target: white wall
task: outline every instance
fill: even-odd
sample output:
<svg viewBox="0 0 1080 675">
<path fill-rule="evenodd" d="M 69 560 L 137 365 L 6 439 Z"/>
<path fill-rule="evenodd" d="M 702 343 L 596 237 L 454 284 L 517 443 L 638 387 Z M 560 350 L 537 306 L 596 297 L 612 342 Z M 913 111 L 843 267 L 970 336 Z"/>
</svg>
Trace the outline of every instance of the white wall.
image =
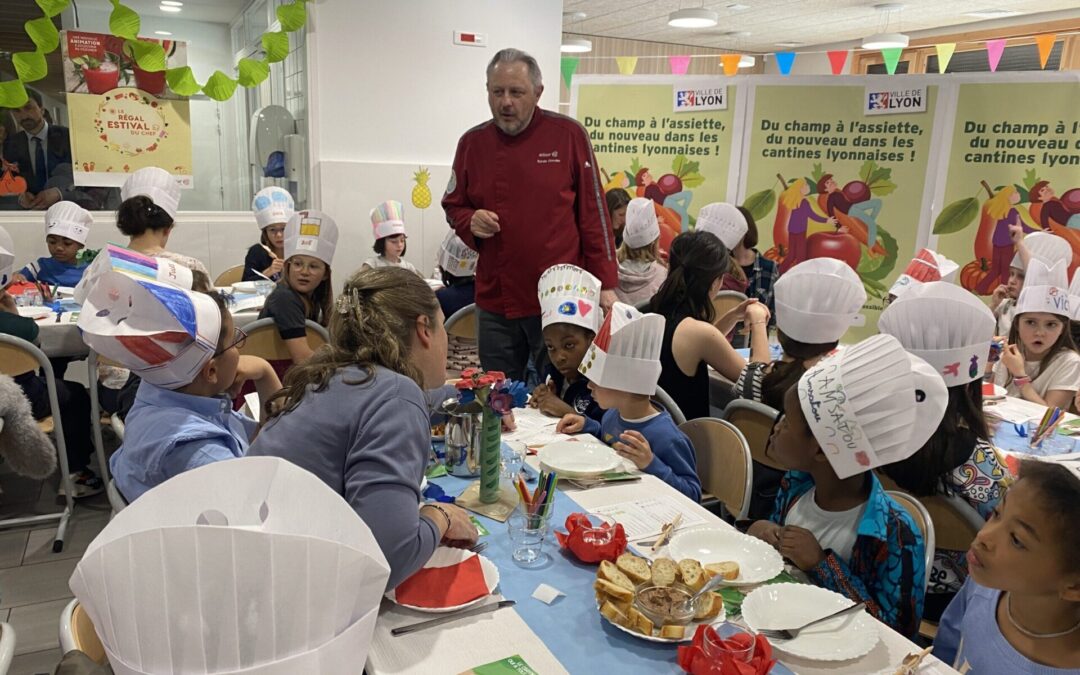
<svg viewBox="0 0 1080 675">
<path fill-rule="evenodd" d="M 826 52 L 821 53 L 801 53 L 796 56 L 790 75 L 832 75 L 831 63 Z M 772 54 L 764 56 L 764 74 L 780 74 L 776 59 Z M 851 74 L 852 63 L 855 55 L 853 51 L 849 51 L 842 74 Z"/>
<path fill-rule="evenodd" d="M 341 231 L 334 267 L 348 274 L 370 255 L 373 240 L 368 215 L 371 208 L 387 198 L 405 202 L 409 239 L 407 259 L 429 274 L 447 226 L 438 201 L 444 189 L 458 138 L 464 131 L 490 118 L 484 86 L 486 64 L 498 49 L 513 46 L 527 51 L 539 60 L 546 85 L 540 106 L 557 110 L 562 2 L 550 0 L 408 0 L 364 3 L 362 12 L 356 3 L 336 1 L 309 4 L 309 107 L 311 122 L 311 157 L 315 187 L 313 203 L 336 219 Z M 411 174 L 420 165 L 431 168 L 433 206 L 423 212 L 410 206 Z M 454 30 L 486 33 L 488 48 L 455 46 L 452 39 Z"/>
</svg>

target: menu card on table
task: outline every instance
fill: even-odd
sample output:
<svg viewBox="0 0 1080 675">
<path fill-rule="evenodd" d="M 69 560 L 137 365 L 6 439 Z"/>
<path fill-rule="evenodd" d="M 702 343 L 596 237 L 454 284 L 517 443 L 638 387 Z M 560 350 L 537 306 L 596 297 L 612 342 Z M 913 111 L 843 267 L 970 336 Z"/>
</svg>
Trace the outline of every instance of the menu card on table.
<svg viewBox="0 0 1080 675">
<path fill-rule="evenodd" d="M 624 527 L 627 537 L 631 541 L 659 535 L 664 525 L 673 521 L 677 515 L 682 515 L 680 529 L 704 523 L 705 519 L 695 510 L 685 508 L 686 499 L 662 496 L 619 503 L 590 509 L 591 513 L 609 516 Z"/>
<path fill-rule="evenodd" d="M 557 433 L 555 429 L 559 419 L 545 416 L 537 410 L 529 409 L 520 409 L 515 411 L 514 417 L 516 426 L 515 432 L 503 432 L 502 440 L 520 442 L 530 448 L 535 448 L 561 440 L 566 440 L 569 436 Z"/>
<path fill-rule="evenodd" d="M 460 674 L 461 675 L 539 675 L 539 673 L 532 668 L 518 655 L 515 655 L 510 657 L 494 662 L 473 668 Z"/>
</svg>

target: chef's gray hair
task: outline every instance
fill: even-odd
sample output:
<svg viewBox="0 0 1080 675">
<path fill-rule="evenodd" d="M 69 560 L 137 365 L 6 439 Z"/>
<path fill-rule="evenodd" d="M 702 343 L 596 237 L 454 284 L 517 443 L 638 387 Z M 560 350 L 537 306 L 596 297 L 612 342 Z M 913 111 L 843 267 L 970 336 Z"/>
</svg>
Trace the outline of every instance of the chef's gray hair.
<svg viewBox="0 0 1080 675">
<path fill-rule="evenodd" d="M 538 89 L 542 87 L 542 76 L 540 68 L 536 59 L 524 51 L 514 48 L 505 48 L 496 53 L 488 64 L 486 71 L 486 76 L 490 80 L 493 71 L 497 64 L 504 63 L 508 64 L 520 62 L 525 64 L 528 70 L 534 89 Z"/>
</svg>

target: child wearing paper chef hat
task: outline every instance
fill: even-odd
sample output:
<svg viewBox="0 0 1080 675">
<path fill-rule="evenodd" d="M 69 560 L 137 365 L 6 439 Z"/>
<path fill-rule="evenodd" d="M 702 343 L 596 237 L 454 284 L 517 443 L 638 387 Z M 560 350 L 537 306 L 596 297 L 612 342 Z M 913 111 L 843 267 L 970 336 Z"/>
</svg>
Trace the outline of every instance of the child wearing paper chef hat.
<svg viewBox="0 0 1080 675">
<path fill-rule="evenodd" d="M 256 222 L 261 231 L 259 243 L 251 246 L 246 254 L 242 281 L 255 281 L 268 278 L 274 281 L 278 281 L 284 266 L 284 234 L 286 223 L 295 211 L 293 196 L 286 190 L 276 186 L 270 186 L 259 191 L 253 198 L 252 207 Z"/>
<path fill-rule="evenodd" d="M 39 258 L 36 263 L 37 275 L 28 265 L 15 275 L 13 281 L 17 283 L 37 281 L 46 284 L 72 287 L 77 285 L 89 263 L 85 262 L 81 263 L 77 260 L 78 251 L 84 248 L 93 219 L 90 213 L 73 202 L 61 201 L 50 207 L 45 214 L 46 243 L 50 254 L 48 258 Z"/>
<path fill-rule="evenodd" d="M 622 243 L 617 251 L 619 284 L 615 291 L 619 301 L 636 306 L 650 299 L 659 289 L 667 275 L 667 267 L 660 261 L 659 252 L 660 229 L 652 199 L 634 198 L 625 208 L 625 224 L 622 230 Z"/>
<path fill-rule="evenodd" d="M 990 307 L 994 313 L 998 326 L 996 335 L 1005 336 L 1009 333 L 1015 313 L 1017 300 L 1024 285 L 1027 266 L 1032 258 L 1040 259 L 1049 266 L 1059 261 L 1064 261 L 1067 268 L 1071 268 L 1073 255 L 1071 246 L 1064 238 L 1048 232 L 1034 232 L 1024 236 L 1021 225 L 1014 225 L 1009 228 L 1010 237 L 1016 249 L 1016 253 L 1011 262 L 1007 284 L 999 284 L 991 294 Z"/>
<path fill-rule="evenodd" d="M 920 250 L 890 288 L 886 301 L 887 306 L 913 287 L 930 282 L 944 281 L 951 282 L 959 268 L 957 264 L 944 256 L 932 250 L 925 248 Z"/>
<path fill-rule="evenodd" d="M 601 287 L 601 281 L 582 268 L 567 263 L 551 266 L 542 274 L 538 283 L 538 295 L 540 300 L 542 333 L 548 357 L 548 364 L 542 374 L 544 381 L 535 388 L 529 405 L 548 415 L 560 417 L 573 412 L 599 421 L 604 413 L 592 396 L 587 379 L 578 371 L 583 359 L 601 325 L 602 317 L 599 302 Z"/>
<path fill-rule="evenodd" d="M 754 522 L 747 531 L 772 545 L 807 574 L 812 582 L 866 603 L 869 613 L 910 638 L 917 634 L 922 613 L 925 587 L 925 545 L 919 529 L 907 511 L 888 496 L 872 469 L 909 457 L 925 444 L 942 419 L 948 403 L 948 392 L 940 375 L 924 361 L 904 351 L 893 336 L 876 335 L 819 361 L 786 393 L 783 413 L 772 431 L 765 453 L 788 470 L 771 519 Z"/>
<path fill-rule="evenodd" d="M 700 209 L 694 231 L 710 232 L 718 237 L 730 254 L 742 242 L 748 230 L 748 225 L 745 217 L 736 206 L 723 202 L 707 204 Z M 732 290 L 742 293 L 747 291 L 748 281 L 744 272 L 732 257 L 727 271 L 720 286 L 720 290 Z"/>
<path fill-rule="evenodd" d="M 373 228 L 374 242 L 373 249 L 377 256 L 365 260 L 361 265 L 371 269 L 383 267 L 401 267 L 423 276 L 415 266 L 403 259 L 407 249 L 403 204 L 395 200 L 388 200 L 371 209 L 370 216 Z"/>
<path fill-rule="evenodd" d="M 118 229 L 129 238 L 128 248 L 147 255 L 170 259 L 209 278 L 209 272 L 204 264 L 197 259 L 168 251 L 166 247 L 177 216 L 180 199 L 180 187 L 173 176 L 163 169 L 156 167 L 146 167 L 136 171 L 128 177 L 121 189 L 122 202 L 117 212 L 116 220 Z"/>
<path fill-rule="evenodd" d="M 589 387 L 598 404 L 606 410 L 600 422 L 577 414 L 563 416 L 556 429 L 561 433 L 588 433 L 611 445 L 619 455 L 631 461 L 640 470 L 658 477 L 695 502 L 701 499 L 701 485 L 697 473 L 694 449 L 686 435 L 676 426 L 669 413 L 655 405 L 651 400 L 656 391 L 661 368 L 660 351 L 664 336 L 665 318 L 656 314 L 642 314 L 631 306 L 616 302 L 606 318 L 579 369 L 589 380 Z"/>
<path fill-rule="evenodd" d="M 1015 315 L 1001 359 L 994 367 L 995 383 L 1005 387 L 1008 394 L 1046 406 L 1066 408 L 1080 388 L 1080 358 L 1069 331 L 1073 310 L 1070 300 L 1065 260 L 1049 265 L 1033 257 L 1027 267 L 1025 283 L 1018 300 Z"/>
<path fill-rule="evenodd" d="M 918 497 L 955 494 L 969 503 L 984 520 L 990 517 L 1011 480 L 1008 471 L 991 444 L 987 421 L 983 411 L 982 378 L 993 337 L 995 321 L 990 309 L 973 294 L 958 286 L 945 282 L 931 282 L 913 287 L 882 313 L 878 324 L 880 332 L 894 336 L 908 352 L 923 359 L 942 376 L 948 389 L 949 403 L 944 417 L 928 441 L 911 457 L 882 467 L 882 471 L 902 489 Z M 968 573 L 963 551 L 947 550 L 938 546 L 926 604 L 926 617 L 936 621 L 951 597 L 958 592 Z"/>
<path fill-rule="evenodd" d="M 142 379 L 134 405 L 126 417 L 124 442 L 109 460 L 117 487 L 128 502 L 178 473 L 212 462 L 243 456 L 257 428 L 258 422 L 232 410 L 228 391 L 239 381 L 254 380 L 263 405 L 282 385 L 266 360 L 238 354 L 247 335 L 236 327 L 221 295 L 196 292 L 156 280 L 142 269 L 112 270 L 97 276 L 86 294 L 78 322 L 85 343 L 96 352 L 127 367 Z"/>
<path fill-rule="evenodd" d="M 475 301 L 475 271 L 479 254 L 464 243 L 453 230 L 448 230 L 441 245 L 438 257 L 438 266 L 441 273 L 443 288 L 435 292 L 445 317 L 450 317 L 459 310 Z"/>
</svg>

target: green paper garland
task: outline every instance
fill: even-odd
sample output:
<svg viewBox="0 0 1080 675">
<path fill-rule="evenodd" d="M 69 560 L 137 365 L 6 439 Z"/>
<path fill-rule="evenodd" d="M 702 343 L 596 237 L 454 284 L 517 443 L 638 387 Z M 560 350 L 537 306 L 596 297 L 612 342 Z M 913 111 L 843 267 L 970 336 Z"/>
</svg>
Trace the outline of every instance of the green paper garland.
<svg viewBox="0 0 1080 675">
<path fill-rule="evenodd" d="M 239 86 L 247 88 L 258 86 L 269 77 L 270 64 L 284 60 L 289 52 L 288 33 L 302 29 L 306 22 L 306 0 L 294 0 L 275 9 L 282 30 L 263 33 L 260 41 L 267 55 L 261 59 L 244 58 L 237 64 L 237 79 L 216 70 L 203 86 L 199 84 L 189 66 L 167 68 L 166 54 L 160 44 L 137 39 L 141 21 L 137 13 L 117 0 L 110 0 L 113 6 L 109 22 L 111 35 L 125 39 L 125 50 L 139 68 L 148 72 L 166 71 L 166 80 L 170 89 L 181 96 L 192 96 L 201 92 L 215 101 L 227 101 Z M 12 58 L 18 79 L 0 82 L 0 107 L 21 108 L 29 97 L 23 84 L 43 79 L 49 72 L 45 56 L 59 48 L 59 33 L 51 19 L 69 7 L 70 0 L 35 0 L 44 15 L 24 23 L 25 31 L 35 46 L 35 50 L 15 53 Z"/>
</svg>

